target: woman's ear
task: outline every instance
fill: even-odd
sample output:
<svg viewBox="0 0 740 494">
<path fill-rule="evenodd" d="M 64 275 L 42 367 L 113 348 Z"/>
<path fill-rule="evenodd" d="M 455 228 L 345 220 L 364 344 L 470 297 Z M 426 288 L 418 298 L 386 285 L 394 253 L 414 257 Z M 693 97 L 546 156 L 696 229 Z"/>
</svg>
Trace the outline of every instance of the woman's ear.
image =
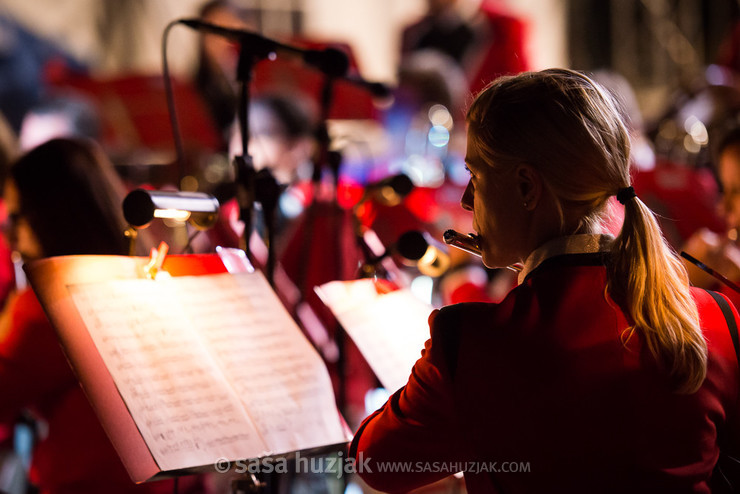
<svg viewBox="0 0 740 494">
<path fill-rule="evenodd" d="M 520 164 L 516 170 L 517 186 L 523 207 L 528 210 L 533 210 L 537 205 L 541 198 L 544 186 L 542 177 L 538 171 L 530 165 L 526 164 Z"/>
</svg>

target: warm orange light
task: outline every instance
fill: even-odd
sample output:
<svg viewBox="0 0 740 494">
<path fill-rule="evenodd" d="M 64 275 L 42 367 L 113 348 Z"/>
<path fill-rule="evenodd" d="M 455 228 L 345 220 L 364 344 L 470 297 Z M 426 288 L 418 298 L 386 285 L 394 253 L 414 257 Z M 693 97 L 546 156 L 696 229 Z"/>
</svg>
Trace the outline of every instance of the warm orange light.
<svg viewBox="0 0 740 494">
<path fill-rule="evenodd" d="M 190 211 L 181 210 L 177 209 L 155 209 L 153 216 L 156 218 L 169 219 L 173 219 L 179 221 L 187 221 L 191 215 Z"/>
</svg>

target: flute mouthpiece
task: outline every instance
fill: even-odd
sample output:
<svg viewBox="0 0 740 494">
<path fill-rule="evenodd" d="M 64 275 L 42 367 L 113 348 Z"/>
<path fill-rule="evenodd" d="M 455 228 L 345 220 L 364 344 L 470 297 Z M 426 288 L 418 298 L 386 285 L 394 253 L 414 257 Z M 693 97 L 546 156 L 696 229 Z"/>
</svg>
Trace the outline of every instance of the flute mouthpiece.
<svg viewBox="0 0 740 494">
<path fill-rule="evenodd" d="M 481 257 L 481 253 L 476 234 L 463 234 L 451 229 L 444 231 L 443 238 L 445 244 L 452 246 L 479 257 Z"/>
</svg>

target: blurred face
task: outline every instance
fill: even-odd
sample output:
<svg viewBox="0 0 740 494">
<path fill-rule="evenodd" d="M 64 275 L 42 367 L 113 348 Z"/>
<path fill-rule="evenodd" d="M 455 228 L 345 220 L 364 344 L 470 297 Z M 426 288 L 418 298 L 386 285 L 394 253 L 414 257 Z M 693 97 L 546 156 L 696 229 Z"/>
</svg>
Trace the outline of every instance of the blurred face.
<svg viewBox="0 0 740 494">
<path fill-rule="evenodd" d="M 450 6 L 455 4 L 457 0 L 427 0 L 428 12 L 433 15 L 439 13 Z"/>
<path fill-rule="evenodd" d="M 473 228 L 478 235 L 484 264 L 489 268 L 504 267 L 523 260 L 530 253 L 526 250 L 524 209 L 516 177 L 515 169 L 500 171 L 495 169 L 483 160 L 471 132 L 468 132 L 466 163 L 471 177 L 461 200 L 461 207 L 473 213 Z"/>
<path fill-rule="evenodd" d="M 24 117 L 19 135 L 20 146 L 22 150 L 29 150 L 47 141 L 58 137 L 69 136 L 75 134 L 71 119 L 60 114 L 36 114 L 30 113 Z"/>
<path fill-rule="evenodd" d="M 718 169 L 719 179 L 723 189 L 723 193 L 721 207 L 729 229 L 740 228 L 740 145 L 733 145 L 724 150 L 719 158 Z"/>
<path fill-rule="evenodd" d="M 249 145 L 255 169 L 270 168 L 275 178 L 281 183 L 286 184 L 293 183 L 296 179 L 295 174 L 299 166 L 310 160 L 313 149 L 311 138 L 292 138 L 288 136 L 286 130 L 277 116 L 269 110 L 257 105 L 250 113 L 250 140 Z"/>
<path fill-rule="evenodd" d="M 8 214 L 7 219 L 7 230 L 8 240 L 13 250 L 19 252 L 26 262 L 43 257 L 43 252 L 39 241 L 25 218 L 20 212 L 20 199 L 18 190 L 12 180 L 8 180 L 4 189 L 4 198 Z"/>
</svg>

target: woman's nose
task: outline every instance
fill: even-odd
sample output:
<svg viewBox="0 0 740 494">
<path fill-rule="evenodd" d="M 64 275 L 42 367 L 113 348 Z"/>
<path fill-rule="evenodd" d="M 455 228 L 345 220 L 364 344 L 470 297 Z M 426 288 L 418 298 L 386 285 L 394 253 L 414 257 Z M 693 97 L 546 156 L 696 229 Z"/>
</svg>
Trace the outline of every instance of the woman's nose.
<svg viewBox="0 0 740 494">
<path fill-rule="evenodd" d="M 461 198 L 461 207 L 465 210 L 469 211 L 473 211 L 473 187 L 471 181 L 469 181 L 463 194 Z"/>
</svg>

